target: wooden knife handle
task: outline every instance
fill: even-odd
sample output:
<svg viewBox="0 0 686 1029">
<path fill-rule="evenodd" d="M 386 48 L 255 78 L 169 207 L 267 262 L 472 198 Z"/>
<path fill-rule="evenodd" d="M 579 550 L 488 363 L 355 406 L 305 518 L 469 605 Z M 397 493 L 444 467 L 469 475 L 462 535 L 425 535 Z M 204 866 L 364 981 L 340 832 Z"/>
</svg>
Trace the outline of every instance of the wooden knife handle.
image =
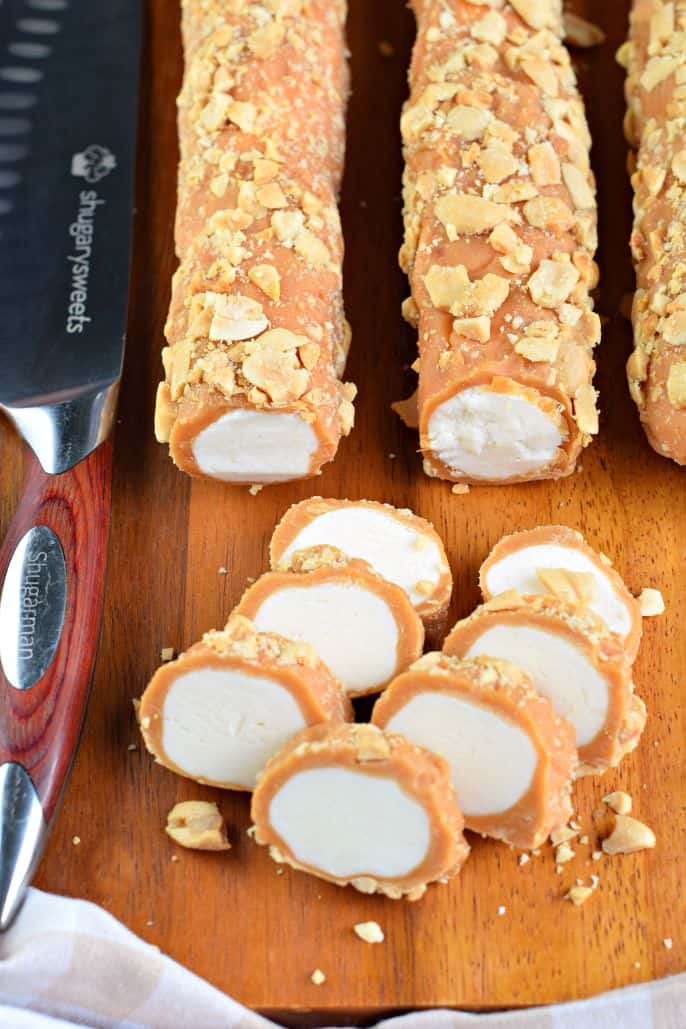
<svg viewBox="0 0 686 1029">
<path fill-rule="evenodd" d="M 0 552 L 0 767 L 9 761 L 23 767 L 30 776 L 41 803 L 46 824 L 53 818 L 74 757 L 85 712 L 97 647 L 103 597 L 110 516 L 112 445 L 108 440 L 70 471 L 54 476 L 46 475 L 33 453 L 27 448 L 27 474 L 20 504 Z M 48 660 L 48 667 L 29 688 L 17 688 L 33 679 Z M 27 533 L 39 526 L 47 527 L 27 537 Z M 57 639 L 53 658 L 48 659 Z"/>
</svg>

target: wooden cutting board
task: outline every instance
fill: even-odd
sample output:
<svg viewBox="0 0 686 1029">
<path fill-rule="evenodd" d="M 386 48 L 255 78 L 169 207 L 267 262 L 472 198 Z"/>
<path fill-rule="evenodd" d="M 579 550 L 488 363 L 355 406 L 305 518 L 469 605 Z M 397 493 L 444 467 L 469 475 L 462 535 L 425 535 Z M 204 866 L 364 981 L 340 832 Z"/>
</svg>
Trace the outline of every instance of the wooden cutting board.
<svg viewBox="0 0 686 1029">
<path fill-rule="evenodd" d="M 627 250 L 631 214 L 622 133 L 622 75 L 612 56 L 625 35 L 628 0 L 589 0 L 576 8 L 606 30 L 607 46 L 580 53 L 578 64 L 595 139 L 594 163 L 600 186 L 600 310 L 606 322 L 597 375 L 603 413 L 601 438 L 584 454 L 578 473 L 563 482 L 481 489 L 456 497 L 448 485 L 422 476 L 415 437 L 389 412 L 390 402 L 411 392 L 413 341 L 398 312 L 407 287 L 395 263 L 401 234 L 399 117 L 414 26 L 402 0 L 352 0 L 350 17 L 353 81 L 342 214 L 347 243 L 346 298 L 354 335 L 349 371 L 360 387 L 357 427 L 332 465 L 314 482 L 270 488 L 253 497 L 247 489 L 191 481 L 175 470 L 152 436 L 153 399 L 174 258 L 172 240 L 176 167 L 175 97 L 181 73 L 177 4 L 150 0 L 143 86 L 135 261 L 128 350 L 117 432 L 111 555 L 101 648 L 88 720 L 67 796 L 37 880 L 39 887 L 101 903 L 134 931 L 245 1004 L 293 1022 L 307 1008 L 313 1020 L 361 1019 L 415 1007 L 497 1008 L 560 1001 L 677 972 L 686 966 L 681 858 L 686 827 L 685 634 L 681 629 L 686 551 L 686 472 L 653 454 L 645 442 L 625 384 L 623 366 L 629 350 L 629 329 L 618 310 L 633 281 Z M 584 780 L 575 791 L 584 828 L 603 794 L 620 785 L 634 796 L 636 813 L 654 827 L 659 847 L 650 853 L 590 862 L 588 846 L 558 877 L 549 849 L 522 868 L 506 846 L 474 839 L 473 854 L 459 878 L 413 905 L 366 897 L 276 867 L 248 838 L 248 798 L 193 785 L 154 765 L 140 744 L 131 704 L 158 663 L 161 647 L 185 648 L 210 627 L 221 626 L 251 577 L 265 568 L 270 531 L 288 504 L 315 493 L 350 498 L 369 497 L 411 507 L 434 522 L 446 541 L 455 577 L 453 616 L 466 615 L 478 601 L 476 571 L 491 545 L 505 532 L 554 521 L 577 527 L 614 559 L 633 590 L 655 584 L 665 592 L 667 616 L 648 623 L 635 677 L 651 714 L 640 749 L 604 780 Z M 234 846 L 229 855 L 201 855 L 177 850 L 161 831 L 173 803 L 190 798 L 216 799 L 227 819 Z M 0 529 L 6 529 L 21 482 L 20 447 L 4 424 L 0 436 Z M 599 874 L 598 891 L 581 910 L 560 899 L 571 881 Z M 387 933 L 384 945 L 367 946 L 351 932 L 355 922 L 375 918 Z M 315 987 L 308 979 L 315 966 L 327 973 L 326 985 Z M 392 43 L 393 56 L 381 56 L 380 41 Z"/>
</svg>

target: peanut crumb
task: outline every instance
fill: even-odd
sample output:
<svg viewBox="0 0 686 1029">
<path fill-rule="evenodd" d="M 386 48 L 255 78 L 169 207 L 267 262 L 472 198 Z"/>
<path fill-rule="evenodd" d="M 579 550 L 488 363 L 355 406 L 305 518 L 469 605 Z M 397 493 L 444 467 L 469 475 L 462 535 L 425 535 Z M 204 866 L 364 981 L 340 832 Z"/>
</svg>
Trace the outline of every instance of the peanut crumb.
<svg viewBox="0 0 686 1029">
<path fill-rule="evenodd" d="M 172 855 L 171 858 L 171 862 L 175 862 L 174 863 L 179 861 L 179 859 L 178 855 Z"/>
<path fill-rule="evenodd" d="M 621 854 L 630 854 L 646 849 L 653 849 L 656 845 L 656 837 L 650 828 L 643 823 L 629 816 L 618 814 L 615 818 L 615 825 L 610 835 L 602 842 L 602 850 L 608 855 Z"/>
<path fill-rule="evenodd" d="M 621 815 L 625 815 L 630 813 L 632 809 L 632 799 L 630 795 L 622 791 L 615 791 L 602 798 L 603 803 L 607 804 L 614 812 Z"/>
<path fill-rule="evenodd" d="M 663 614 L 665 610 L 665 605 L 663 597 L 659 590 L 651 588 L 644 588 L 638 599 L 639 606 L 642 617 L 654 617 Z"/>
<path fill-rule="evenodd" d="M 252 484 L 249 488 L 250 495 L 255 496 L 259 494 L 265 486 L 262 484 Z"/>
<path fill-rule="evenodd" d="M 569 842 L 569 841 L 577 836 L 577 830 L 571 828 L 567 826 L 563 826 L 552 831 L 550 835 L 551 844 L 556 847 L 563 843 Z"/>
<path fill-rule="evenodd" d="M 224 566 L 220 566 L 218 570 L 218 574 L 223 575 L 227 575 L 228 571 L 226 567 Z"/>
<path fill-rule="evenodd" d="M 501 904 L 498 908 L 498 915 L 501 917 L 505 915 L 507 910 L 505 906 Z"/>
<path fill-rule="evenodd" d="M 578 884 L 571 887 L 564 899 L 571 901 L 576 906 L 581 906 L 586 902 L 594 891 L 592 887 L 580 885 Z"/>
<path fill-rule="evenodd" d="M 526 853 L 522 853 L 518 858 L 518 866 L 522 866 L 526 864 L 530 861 L 530 856 Z"/>
<path fill-rule="evenodd" d="M 562 842 L 557 848 L 555 854 L 555 859 L 557 864 L 560 865 L 564 864 L 572 860 L 575 856 L 575 852 L 572 847 L 571 848 L 567 842 Z"/>
<path fill-rule="evenodd" d="M 470 487 L 468 484 L 460 483 L 452 485 L 451 492 L 456 495 L 464 495 L 470 493 Z"/>
<path fill-rule="evenodd" d="M 321 970 L 317 968 L 313 972 L 310 977 L 312 983 L 317 986 L 322 985 L 326 980 L 326 976 Z"/>
<path fill-rule="evenodd" d="M 128 745 L 127 749 L 129 752 L 136 751 L 137 749 L 137 745 L 133 743 Z"/>
<path fill-rule="evenodd" d="M 170 647 L 163 647 L 160 652 L 160 660 L 163 662 L 168 662 L 174 659 L 175 653 L 174 648 Z"/>
<path fill-rule="evenodd" d="M 668 950 L 671 950 L 673 946 L 673 941 L 671 937 L 665 937 L 662 942 L 663 942 L 663 946 Z"/>
<path fill-rule="evenodd" d="M 384 941 L 384 935 L 383 931 L 377 922 L 372 921 L 356 924 L 353 928 L 356 935 L 361 939 L 369 944 L 380 943 Z"/>
<path fill-rule="evenodd" d="M 167 817 L 166 833 L 178 844 L 189 849 L 216 851 L 228 850 L 231 846 L 227 838 L 224 820 L 216 804 L 203 801 L 187 801 L 176 804 Z"/>
<path fill-rule="evenodd" d="M 565 11 L 563 15 L 564 39 L 567 44 L 581 48 L 589 48 L 598 46 L 605 42 L 606 37 L 604 32 L 596 25 L 570 11 Z"/>
<path fill-rule="evenodd" d="M 76 835 L 75 834 L 72 838 L 72 843 L 74 846 L 78 846 L 81 842 L 80 836 Z"/>
</svg>

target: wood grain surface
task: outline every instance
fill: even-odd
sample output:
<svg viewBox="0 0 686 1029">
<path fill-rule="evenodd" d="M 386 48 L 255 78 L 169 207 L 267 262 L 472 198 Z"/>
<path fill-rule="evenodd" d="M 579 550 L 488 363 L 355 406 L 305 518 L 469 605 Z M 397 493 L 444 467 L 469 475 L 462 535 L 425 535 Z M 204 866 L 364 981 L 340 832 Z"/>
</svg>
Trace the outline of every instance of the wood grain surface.
<svg viewBox="0 0 686 1029">
<path fill-rule="evenodd" d="M 595 139 L 594 164 L 600 184 L 600 310 L 606 321 L 598 379 L 603 417 L 600 440 L 585 453 L 578 473 L 563 482 L 475 489 L 464 497 L 421 475 L 415 437 L 390 414 L 389 403 L 411 391 L 413 341 L 398 312 L 407 287 L 395 264 L 400 237 L 400 152 L 397 126 L 414 26 L 402 0 L 352 0 L 349 31 L 353 74 L 346 175 L 341 208 L 347 243 L 346 296 L 354 337 L 349 371 L 360 386 L 358 425 L 333 464 L 315 482 L 269 488 L 254 497 L 245 489 L 191 481 L 176 471 L 152 437 L 153 399 L 174 258 L 172 244 L 176 150 L 174 97 L 181 73 L 177 4 L 149 0 L 142 111 L 135 264 L 127 361 L 116 437 L 112 537 L 104 626 L 89 717 L 72 781 L 37 881 L 39 887 L 99 902 L 136 932 L 241 1001 L 291 1021 L 310 1008 L 312 1021 L 370 1017 L 390 1011 L 439 1005 L 485 1009 L 565 1000 L 683 970 L 686 965 L 681 857 L 686 821 L 684 570 L 686 558 L 686 473 L 649 450 L 627 393 L 623 368 L 629 349 L 629 329 L 618 310 L 633 281 L 627 249 L 631 210 L 622 133 L 622 74 L 612 58 L 626 31 L 627 0 L 589 0 L 575 9 L 604 26 L 607 46 L 580 54 L 578 63 Z M 452 614 L 466 615 L 477 602 L 477 568 L 501 534 L 555 520 L 578 528 L 614 559 L 633 590 L 655 584 L 665 592 L 667 615 L 648 623 L 635 677 L 651 714 L 640 749 L 604 780 L 584 780 L 577 789 L 580 818 L 586 828 L 601 796 L 619 785 L 634 795 L 636 813 L 655 829 L 659 846 L 652 852 L 591 862 L 587 846 L 559 877 L 548 849 L 523 868 L 506 846 L 478 840 L 460 877 L 413 905 L 366 897 L 287 871 L 280 876 L 265 852 L 248 840 L 248 799 L 195 786 L 154 765 L 140 744 L 131 704 L 158 663 L 161 646 L 184 649 L 210 627 L 221 625 L 247 583 L 265 567 L 270 530 L 287 505 L 312 494 L 377 499 L 410 506 L 433 521 L 445 538 L 456 581 Z M 217 800 L 229 823 L 234 849 L 225 856 L 177 852 L 162 830 L 167 812 L 178 800 L 205 797 Z M 5 425 L 0 440 L 1 528 L 7 529 L 21 479 L 20 448 Z M 560 899 L 570 883 L 593 872 L 601 877 L 595 896 L 580 910 Z M 353 923 L 375 918 L 386 931 L 386 943 L 370 947 L 354 936 Z M 327 982 L 316 988 L 308 979 L 315 966 L 325 970 Z M 382 39 L 393 44 L 393 57 L 379 54 Z"/>
</svg>

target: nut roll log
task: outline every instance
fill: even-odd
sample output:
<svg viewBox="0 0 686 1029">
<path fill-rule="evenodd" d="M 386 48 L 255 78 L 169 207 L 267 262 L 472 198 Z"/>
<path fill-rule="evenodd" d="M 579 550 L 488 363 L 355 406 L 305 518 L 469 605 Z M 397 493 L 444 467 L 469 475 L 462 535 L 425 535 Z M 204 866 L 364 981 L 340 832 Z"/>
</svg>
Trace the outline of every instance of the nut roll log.
<svg viewBox="0 0 686 1029">
<path fill-rule="evenodd" d="M 633 177 L 635 222 L 631 241 L 637 281 L 633 307 L 634 349 L 627 366 L 629 386 L 650 444 L 659 453 L 686 465 L 686 166 L 686 1 L 635 0 L 631 15 L 629 40 L 617 55 L 628 71 L 626 90 L 628 105 L 627 132 L 630 142 L 639 148 Z"/>
<path fill-rule="evenodd" d="M 401 123 L 406 163 L 404 179 L 405 241 L 400 253 L 401 266 L 410 278 L 411 295 L 403 311 L 419 332 L 419 432 L 427 474 L 467 483 L 519 481 L 561 477 L 572 471 L 580 451 L 598 430 L 593 353 L 601 328 L 589 294 L 597 282 L 595 184 L 589 161 L 590 137 L 568 52 L 561 42 L 561 4 L 555 0 L 517 0 L 478 4 L 470 0 L 413 0 L 419 28 L 410 73 L 411 92 Z"/>
<path fill-rule="evenodd" d="M 418 900 L 432 881 L 445 882 L 458 872 L 470 852 L 462 834 L 463 823 L 446 761 L 396 735 L 387 734 L 372 725 L 349 725 L 339 727 L 317 726 L 304 731 L 267 764 L 253 796 L 251 811 L 256 842 L 269 846 L 272 858 L 341 886 L 350 884 L 363 893 L 381 893 L 392 899 Z"/>
<path fill-rule="evenodd" d="M 246 618 L 233 617 L 223 631 L 211 631 L 176 660 L 159 667 L 138 704 L 138 718 L 146 746 L 159 763 L 181 775 L 209 785 L 238 790 L 253 790 L 257 775 L 268 759 L 302 728 L 319 722 L 351 720 L 354 713 L 341 685 L 308 645 L 273 634 L 259 633 Z"/>
<path fill-rule="evenodd" d="M 336 200 L 343 165 L 345 99 L 347 91 L 343 2 L 275 0 L 258 4 L 187 1 L 184 6 L 186 73 L 179 101 L 180 163 L 176 239 L 181 264 L 174 278 L 163 359 L 166 373 L 157 398 L 156 433 L 180 468 L 192 474 L 236 482 L 275 482 L 312 476 L 335 455 L 341 436 L 352 428 L 354 387 L 341 383 L 349 339 L 342 303 L 342 238 Z"/>
<path fill-rule="evenodd" d="M 565 824 L 572 815 L 571 783 L 577 762 L 574 727 L 555 714 L 549 700 L 534 690 L 530 677 L 511 663 L 484 657 L 464 661 L 435 652 L 421 657 L 408 671 L 398 676 L 375 704 L 372 722 L 386 731 L 396 733 L 444 757 L 450 765 L 453 782 L 466 827 L 523 849 L 535 848 L 543 844 L 551 831 Z"/>
<path fill-rule="evenodd" d="M 604 622 L 590 610 L 546 596 L 524 596 L 512 591 L 493 598 L 455 626 L 445 641 L 444 653 L 463 658 L 485 656 L 510 661 L 530 676 L 535 689 L 549 699 L 556 713 L 571 722 L 575 729 L 579 763 L 576 775 L 599 774 L 619 764 L 622 758 L 636 747 L 646 721 L 646 705 L 635 695 L 630 662 L 620 638 L 608 630 Z"/>
</svg>

